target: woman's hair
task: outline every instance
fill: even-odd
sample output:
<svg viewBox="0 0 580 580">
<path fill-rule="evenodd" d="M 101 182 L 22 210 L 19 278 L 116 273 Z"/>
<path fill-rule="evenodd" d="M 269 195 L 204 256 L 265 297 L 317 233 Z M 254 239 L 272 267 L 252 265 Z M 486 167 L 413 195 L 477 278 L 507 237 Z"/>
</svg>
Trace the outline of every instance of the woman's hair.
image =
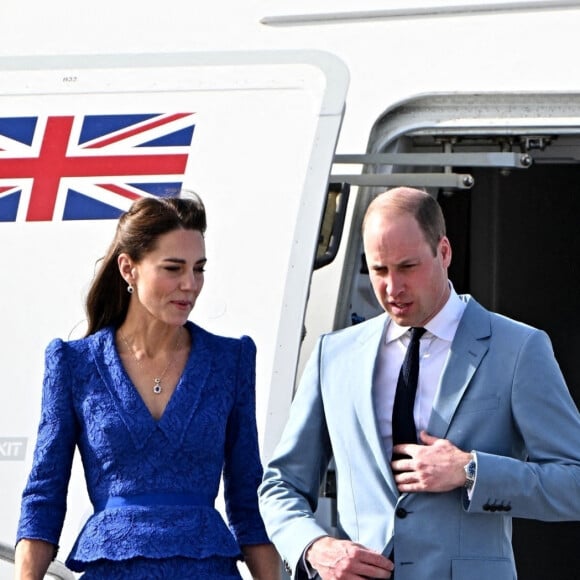
<svg viewBox="0 0 580 580">
<path fill-rule="evenodd" d="M 87 336 L 109 325 L 118 326 L 125 320 L 129 304 L 130 296 L 127 290 L 127 284 L 120 273 L 118 265 L 118 256 L 125 252 L 133 261 L 138 262 L 146 255 L 155 249 L 160 236 L 178 229 L 199 231 L 204 235 L 206 228 L 206 218 L 205 207 L 197 194 L 188 191 L 184 197 L 149 197 L 137 199 L 119 219 L 114 238 L 105 256 L 100 260 L 101 264 L 89 290 L 86 301 L 86 310 L 88 322 Z"/>
</svg>

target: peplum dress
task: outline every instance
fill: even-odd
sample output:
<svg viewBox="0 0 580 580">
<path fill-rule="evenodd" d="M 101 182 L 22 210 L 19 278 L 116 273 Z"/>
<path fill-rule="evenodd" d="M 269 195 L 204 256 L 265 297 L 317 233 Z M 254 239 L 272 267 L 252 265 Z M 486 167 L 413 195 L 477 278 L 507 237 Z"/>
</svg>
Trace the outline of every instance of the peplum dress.
<svg viewBox="0 0 580 580">
<path fill-rule="evenodd" d="M 103 577 L 113 578 L 114 563 L 143 562 L 150 566 L 154 559 L 170 570 L 174 559 L 177 566 L 191 566 L 191 574 L 174 577 L 240 578 L 234 563 L 243 557 L 239 546 L 269 543 L 259 512 L 256 491 L 262 476 L 255 416 L 255 345 L 249 337 L 238 339 L 217 336 L 190 322 L 185 323 L 193 344 L 183 373 L 161 419 L 154 419 L 127 375 L 115 347 L 115 328 L 109 327 L 83 339 L 66 342 L 56 338 L 47 347 L 40 422 L 32 469 L 23 494 L 17 538 L 39 539 L 58 545 L 66 510 L 66 498 L 75 446 L 79 449 L 89 496 L 95 510 L 80 532 L 65 565 L 78 573 L 94 566 L 103 568 Z M 223 472 L 227 525 L 214 506 Z M 233 571 L 231 576 L 210 573 L 214 562 L 220 571 L 226 562 Z"/>
</svg>

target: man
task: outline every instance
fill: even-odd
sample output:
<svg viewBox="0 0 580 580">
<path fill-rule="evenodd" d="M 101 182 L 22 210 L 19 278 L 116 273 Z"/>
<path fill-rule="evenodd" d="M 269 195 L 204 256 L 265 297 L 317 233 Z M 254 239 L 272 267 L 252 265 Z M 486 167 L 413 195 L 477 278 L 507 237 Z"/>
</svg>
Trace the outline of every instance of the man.
<svg viewBox="0 0 580 580">
<path fill-rule="evenodd" d="M 555 360 L 550 342 L 544 332 L 487 311 L 469 296 L 457 296 L 447 278 L 452 252 L 439 204 L 426 193 L 410 188 L 397 188 L 379 195 L 369 206 L 363 224 L 363 241 L 372 287 L 386 314 L 321 338 L 303 374 L 285 431 L 266 472 L 260 491 L 261 511 L 268 531 L 293 578 L 395 578 L 399 580 L 513 580 L 516 576 L 511 540 L 511 517 L 551 520 L 580 520 L 580 417 Z M 314 518 L 320 482 L 332 456 L 336 467 L 338 538 L 330 537 Z M 405 421 L 401 402 L 410 387 L 397 385 L 400 367 L 411 368 L 405 359 L 411 326 L 427 330 L 412 331 L 420 352 L 418 384 Z M 400 437 L 401 422 L 410 423 L 412 441 Z"/>
</svg>

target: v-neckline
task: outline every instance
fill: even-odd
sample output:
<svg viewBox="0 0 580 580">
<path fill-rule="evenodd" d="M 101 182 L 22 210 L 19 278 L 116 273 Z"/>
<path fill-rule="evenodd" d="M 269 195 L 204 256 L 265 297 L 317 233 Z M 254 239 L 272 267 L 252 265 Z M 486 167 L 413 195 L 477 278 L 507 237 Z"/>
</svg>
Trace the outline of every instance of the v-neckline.
<svg viewBox="0 0 580 580">
<path fill-rule="evenodd" d="M 117 409 L 131 435 L 137 448 L 143 448 L 154 431 L 161 429 L 170 441 L 178 445 L 198 406 L 201 395 L 213 364 L 213 354 L 202 329 L 188 322 L 185 327 L 191 337 L 191 348 L 182 374 L 160 418 L 156 419 L 152 414 L 132 382 L 123 365 L 115 343 L 115 329 L 111 327 L 101 336 L 95 335 L 96 339 L 91 345 L 93 357 L 106 387 L 113 399 Z"/>
<path fill-rule="evenodd" d="M 139 389 L 131 377 L 128 370 L 118 349 L 115 347 L 117 357 L 119 366 L 122 368 L 124 380 L 130 385 L 129 389 L 134 392 L 143 405 L 146 411 L 150 414 L 153 421 L 160 422 L 170 406 L 172 400 L 180 388 L 182 384 L 185 371 L 190 363 L 191 356 L 193 348 L 193 339 L 190 332 L 186 329 L 191 339 L 191 345 L 184 365 L 176 384 L 168 398 L 158 418 L 156 417 L 153 411 L 147 403 L 145 396 Z M 156 397 L 159 395 L 153 395 Z"/>
</svg>

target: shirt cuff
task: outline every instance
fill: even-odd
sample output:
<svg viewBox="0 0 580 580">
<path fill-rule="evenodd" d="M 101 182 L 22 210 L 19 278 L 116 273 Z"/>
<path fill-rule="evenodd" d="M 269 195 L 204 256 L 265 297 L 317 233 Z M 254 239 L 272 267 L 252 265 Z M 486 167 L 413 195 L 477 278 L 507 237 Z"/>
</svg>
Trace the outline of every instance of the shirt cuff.
<svg viewBox="0 0 580 580">
<path fill-rule="evenodd" d="M 315 568 L 310 565 L 306 558 L 306 555 L 311 546 L 319 539 L 327 536 L 319 536 L 311 541 L 305 548 L 302 554 L 301 561 L 301 565 L 306 573 L 309 580 L 316 578 L 318 573 Z"/>
<path fill-rule="evenodd" d="M 467 491 L 467 496 L 469 501 L 471 501 L 474 493 L 477 482 L 477 456 L 475 452 L 471 450 L 471 455 L 475 466 L 473 474 L 473 484 Z"/>
</svg>

